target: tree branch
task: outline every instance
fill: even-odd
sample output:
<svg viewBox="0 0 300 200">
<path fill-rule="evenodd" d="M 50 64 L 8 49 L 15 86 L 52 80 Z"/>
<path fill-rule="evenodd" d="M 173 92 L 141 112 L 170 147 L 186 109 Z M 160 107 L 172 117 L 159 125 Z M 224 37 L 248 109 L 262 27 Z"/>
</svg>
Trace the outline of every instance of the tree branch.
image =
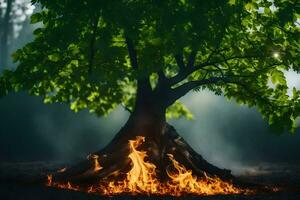
<svg viewBox="0 0 300 200">
<path fill-rule="evenodd" d="M 185 70 L 180 72 L 175 76 L 171 78 L 170 79 L 170 84 L 173 85 L 174 85 L 182 81 L 187 78 L 187 76 L 191 74 L 199 69 L 203 67 L 213 65 L 210 63 L 207 62 L 197 65 L 197 69 L 194 67 L 188 68 Z"/>
<path fill-rule="evenodd" d="M 210 84 L 225 83 L 229 83 L 232 81 L 227 77 L 211 77 L 213 78 L 209 78 L 195 81 L 191 81 L 187 82 L 176 88 L 172 89 L 170 97 L 170 101 L 169 103 L 170 105 L 180 98 L 186 94 L 191 90 L 197 87 L 204 85 Z"/>
<path fill-rule="evenodd" d="M 224 83 L 236 84 L 241 86 L 246 89 L 249 90 L 247 86 L 240 81 L 238 80 L 241 78 L 248 78 L 252 81 L 263 72 L 266 71 L 283 64 L 284 63 L 274 63 L 272 64 L 259 70 L 257 70 L 250 74 L 234 75 L 226 76 L 223 72 L 221 68 L 220 68 L 216 65 L 211 65 L 217 68 L 216 72 L 217 71 L 219 71 L 221 75 L 221 77 L 216 77 L 206 78 L 206 74 L 201 80 L 190 81 L 183 84 L 171 90 L 170 100 L 169 103 L 170 105 L 180 98 L 186 94 L 191 90 L 203 85 L 213 84 Z M 258 99 L 262 97 L 257 97 Z"/>
<path fill-rule="evenodd" d="M 150 83 L 149 76 L 145 77 L 137 77 L 137 101 L 141 100 L 143 95 L 145 94 L 149 94 L 152 90 Z M 132 68 L 137 71 L 138 69 L 138 63 L 137 54 L 133 44 L 132 40 L 127 37 L 125 37 L 125 39 L 127 46 L 129 56 Z"/>
<path fill-rule="evenodd" d="M 192 51 L 189 57 L 189 59 L 187 64 L 187 68 L 190 68 L 194 66 L 192 65 L 194 65 L 197 52 L 198 51 Z"/>
<path fill-rule="evenodd" d="M 134 46 L 132 40 L 130 40 L 127 36 L 125 39 L 128 51 L 131 64 L 133 69 L 137 70 L 138 68 L 138 64 L 136 50 L 135 52 Z"/>
<path fill-rule="evenodd" d="M 192 70 L 195 60 L 196 54 L 197 53 L 196 51 L 192 51 L 189 58 L 187 66 L 185 68 L 184 60 L 183 62 L 183 57 L 182 53 L 178 55 L 175 56 L 176 61 L 179 68 L 180 69 L 177 75 L 170 79 L 170 84 L 173 85 L 177 83 L 178 83 L 183 80 L 189 75 L 191 70 Z"/>
<path fill-rule="evenodd" d="M 258 92 L 254 91 L 247 85 L 240 82 L 234 82 L 234 81 L 230 83 L 232 83 L 240 86 L 248 93 L 242 94 L 245 95 L 249 95 L 247 96 L 256 100 L 260 100 L 261 101 L 265 103 L 263 104 L 270 105 L 268 106 L 272 107 L 272 109 L 276 108 L 280 108 L 289 107 L 286 105 L 277 105 L 272 102 L 272 99 L 270 99 L 262 94 Z M 255 102 L 256 104 L 258 103 L 256 102 Z"/>
<path fill-rule="evenodd" d="M 158 83 L 159 87 L 161 85 L 167 85 L 168 83 L 168 79 L 164 73 L 163 70 L 159 70 L 161 71 L 158 71 Z"/>
<path fill-rule="evenodd" d="M 129 112 L 131 114 L 134 112 L 128 107 L 124 104 L 121 104 L 124 109 L 125 110 Z"/>
<path fill-rule="evenodd" d="M 185 67 L 185 65 L 183 59 L 183 54 L 181 53 L 176 55 L 175 54 L 175 59 L 179 68 L 179 71 L 184 71 Z"/>
<path fill-rule="evenodd" d="M 193 67 L 185 69 L 184 71 L 180 72 L 175 76 L 171 78 L 170 79 L 170 84 L 173 85 L 174 85 L 182 81 L 188 77 L 191 74 L 196 71 L 208 66 L 215 66 L 218 64 L 229 61 L 230 60 L 237 59 L 241 59 L 254 58 L 261 57 L 258 55 L 249 55 L 243 56 L 245 55 L 241 55 L 237 56 L 234 56 L 226 58 L 225 58 L 222 60 L 214 62 L 210 62 L 209 60 L 203 63 L 196 65 L 193 66 Z"/>
<path fill-rule="evenodd" d="M 92 25 L 92 36 L 90 42 L 90 47 L 89 64 L 88 71 L 90 75 L 92 73 L 92 69 L 94 64 L 95 46 L 96 36 L 99 19 L 99 18 L 98 14 L 95 18 L 95 19 Z"/>
</svg>

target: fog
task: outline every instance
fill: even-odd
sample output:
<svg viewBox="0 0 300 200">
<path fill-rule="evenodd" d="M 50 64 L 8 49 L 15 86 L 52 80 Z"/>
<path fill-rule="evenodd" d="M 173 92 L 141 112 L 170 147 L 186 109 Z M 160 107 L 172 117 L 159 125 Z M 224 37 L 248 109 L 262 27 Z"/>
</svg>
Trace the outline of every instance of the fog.
<svg viewBox="0 0 300 200">
<path fill-rule="evenodd" d="M 35 97 L 30 97 L 24 93 L 20 94 L 12 94 L 0 100 L 0 118 L 1 122 L 0 131 L 0 152 L 1 160 L 18 161 L 43 160 L 71 160 L 84 157 L 89 153 L 98 150 L 111 140 L 114 135 L 121 127 L 128 114 L 118 109 L 112 113 L 108 118 L 98 118 L 87 111 L 83 111 L 78 113 L 73 113 L 67 105 L 59 104 L 46 105 L 42 103 L 42 99 Z"/>
<path fill-rule="evenodd" d="M 237 172 L 250 169 L 254 167 L 257 168 L 268 167 L 271 165 L 277 166 L 286 165 L 296 165 L 300 163 L 300 138 L 299 131 L 294 135 L 287 133 L 279 134 L 272 131 L 269 127 L 267 122 L 260 115 L 255 108 L 251 109 L 245 106 L 240 106 L 233 101 L 229 101 L 221 96 L 216 96 L 209 92 L 204 91 L 200 94 L 191 94 L 183 99 L 187 106 L 194 112 L 195 120 L 191 121 L 180 120 L 173 122 L 186 140 L 191 144 L 193 148 L 204 156 L 209 161 L 217 165 L 232 169 Z"/>
<path fill-rule="evenodd" d="M 232 169 L 235 173 L 268 166 L 295 165 L 300 164 L 300 133 L 292 134 L 285 133 L 280 135 L 273 133 L 257 111 L 228 101 L 223 96 L 216 96 L 209 92 L 204 92 L 190 94 L 182 99 L 193 112 L 195 119 L 190 121 L 185 119 L 171 120 L 170 122 L 195 150 L 203 155 L 205 159 L 219 166 Z M 24 93 L 19 94 L 12 94 L 0 100 L 0 161 L 62 160 L 67 161 L 82 159 L 88 154 L 104 147 L 113 137 L 125 122 L 129 114 L 121 107 L 117 109 L 107 117 L 98 117 L 86 111 L 75 113 L 69 110 L 68 105 L 60 104 L 45 105 L 39 97 L 30 97 Z"/>
</svg>

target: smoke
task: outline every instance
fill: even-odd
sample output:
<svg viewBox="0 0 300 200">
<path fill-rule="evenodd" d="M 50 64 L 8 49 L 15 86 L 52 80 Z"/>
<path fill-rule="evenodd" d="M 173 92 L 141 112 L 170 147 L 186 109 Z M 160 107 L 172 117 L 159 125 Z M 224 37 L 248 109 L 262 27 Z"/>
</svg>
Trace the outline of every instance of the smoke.
<svg viewBox="0 0 300 200">
<path fill-rule="evenodd" d="M 108 117 L 103 117 L 99 118 L 89 112 L 85 111 L 74 113 L 70 110 L 67 105 L 61 104 L 57 104 L 47 105 L 43 104 L 41 99 L 36 97 L 30 97 L 23 93 L 10 95 L 0 100 L 0 161 L 18 161 L 41 160 L 64 160 L 68 161 L 85 157 L 89 153 L 99 150 L 103 147 L 113 138 L 115 133 L 119 130 L 129 115 L 120 108 L 116 110 Z"/>
<path fill-rule="evenodd" d="M 300 132 L 293 135 L 287 133 L 280 135 L 274 133 L 268 128 L 268 124 L 261 117 L 255 108 L 250 109 L 245 106 L 241 106 L 232 101 L 227 101 L 224 97 L 215 95 L 207 91 L 193 93 L 183 98 L 184 103 L 192 110 L 195 116 L 195 120 L 189 121 L 182 119 L 170 121 L 177 129 L 183 138 L 198 152 L 207 160 L 218 166 L 231 169 L 236 173 L 255 168 L 265 168 L 271 165 L 275 166 L 300 164 L 299 152 L 300 148 Z M 109 116 L 99 118 L 85 111 L 74 113 L 70 111 L 67 105 L 59 104 L 45 105 L 40 98 L 34 97 L 22 93 L 8 96 L 0 100 L 0 161 L 58 160 L 68 161 L 82 159 L 89 153 L 99 150 L 109 142 L 125 122 L 129 114 L 120 107 Z"/>
<path fill-rule="evenodd" d="M 268 126 L 267 122 L 263 120 L 261 116 L 255 108 L 249 109 L 248 107 L 239 105 L 232 101 L 227 101 L 224 97 L 215 95 L 207 91 L 187 95 L 183 100 L 189 109 L 192 110 L 195 116 L 195 120 L 191 121 L 181 120 L 172 122 L 181 134 L 196 151 L 202 154 L 204 158 L 216 165 L 231 169 L 236 173 L 253 168 L 265 168 L 271 165 L 276 166 L 300 164 L 300 159 L 299 155 L 300 147 L 300 132 L 294 135 L 286 133 L 282 134 L 275 134 Z"/>
<path fill-rule="evenodd" d="M 77 114 L 70 112 L 64 107 L 60 106 L 55 107 L 52 111 L 46 110 L 34 116 L 33 120 L 35 129 L 34 132 L 41 133 L 40 138 L 51 144 L 54 151 L 54 155 L 58 155 L 57 158 L 65 159 L 80 158 L 85 157 L 89 153 L 99 150 L 112 139 L 114 135 L 121 127 L 123 122 L 126 117 L 126 113 L 122 112 L 120 108 L 115 111 L 107 118 L 106 117 L 98 118 L 94 116 L 86 111 L 81 112 Z"/>
</svg>

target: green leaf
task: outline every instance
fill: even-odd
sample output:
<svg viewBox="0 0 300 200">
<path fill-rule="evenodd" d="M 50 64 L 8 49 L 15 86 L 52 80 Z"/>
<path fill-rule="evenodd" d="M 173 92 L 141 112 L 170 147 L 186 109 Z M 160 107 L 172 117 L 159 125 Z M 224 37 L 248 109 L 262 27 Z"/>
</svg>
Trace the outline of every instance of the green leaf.
<svg viewBox="0 0 300 200">
<path fill-rule="evenodd" d="M 73 60 L 69 63 L 72 65 L 76 67 L 80 66 L 79 65 L 79 61 L 77 60 Z"/>
<path fill-rule="evenodd" d="M 194 118 L 193 115 L 187 107 L 183 105 L 180 101 L 176 101 L 174 104 L 167 109 L 167 115 L 166 113 L 167 119 L 177 119 L 181 117 L 185 117 L 186 119 L 190 120 Z"/>
<path fill-rule="evenodd" d="M 55 54 L 48 55 L 48 59 L 53 62 L 58 62 L 60 59 L 60 55 L 57 53 L 53 53 Z"/>
<path fill-rule="evenodd" d="M 252 3 L 248 3 L 246 4 L 245 5 L 245 9 L 248 11 L 253 11 L 251 10 L 255 9 L 255 5 Z"/>
<path fill-rule="evenodd" d="M 36 13 L 32 15 L 31 18 L 31 23 L 34 24 L 42 21 L 42 14 L 40 13 Z"/>
<path fill-rule="evenodd" d="M 229 0 L 228 4 L 229 2 L 229 5 L 235 5 L 236 4 L 236 0 Z"/>
<path fill-rule="evenodd" d="M 273 70 L 271 73 L 271 80 L 273 84 L 277 84 L 278 82 L 278 84 L 285 85 L 286 83 L 286 81 L 285 76 L 283 72 L 279 70 Z"/>
</svg>

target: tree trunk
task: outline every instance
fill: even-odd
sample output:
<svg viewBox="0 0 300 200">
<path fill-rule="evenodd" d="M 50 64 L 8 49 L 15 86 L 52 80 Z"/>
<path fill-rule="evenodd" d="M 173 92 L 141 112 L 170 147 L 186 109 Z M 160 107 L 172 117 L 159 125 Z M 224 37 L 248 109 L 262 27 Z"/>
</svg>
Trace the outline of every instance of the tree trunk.
<svg viewBox="0 0 300 200">
<path fill-rule="evenodd" d="M 94 153 L 99 156 L 102 169 L 98 171 L 94 172 L 94 159 L 84 161 L 62 173 L 57 173 L 54 177 L 54 181 L 91 182 L 97 182 L 105 178 L 113 177 L 113 179 L 119 179 L 115 175 L 120 173 L 124 174 L 130 170 L 131 164 L 130 160 L 128 156 L 130 153 L 129 140 L 135 140 L 137 136 L 144 136 L 145 142 L 137 150 L 147 151 L 147 161 L 156 165 L 158 173 L 158 177 L 162 182 L 168 178 L 166 170 L 171 164 L 168 154 L 172 154 L 175 160 L 192 170 L 194 174 L 200 177 L 206 174 L 218 177 L 225 180 L 233 178 L 229 170 L 220 169 L 212 165 L 205 160 L 188 145 L 172 126 L 167 123 L 165 117 L 167 107 L 172 104 L 175 100 L 171 98 L 170 88 L 162 82 L 155 90 L 152 90 L 150 85 L 149 80 L 141 78 L 138 82 L 137 94 L 136 98 L 135 107 L 128 120 L 115 137 L 104 149 Z"/>
<path fill-rule="evenodd" d="M 220 169 L 212 165 L 202 158 L 202 156 L 195 152 L 176 131 L 173 127 L 166 122 L 165 117 L 165 109 L 162 109 L 162 106 L 148 102 L 144 102 L 139 104 L 131 115 L 123 128 L 118 133 L 112 141 L 103 149 L 93 154 L 99 155 L 101 167 L 103 167 L 99 172 L 94 173 L 93 169 L 94 163 L 92 160 L 87 160 L 67 170 L 63 173 L 58 173 L 54 176 L 54 180 L 60 181 L 85 182 L 96 182 L 104 178 L 113 177 L 115 180 L 114 174 L 125 173 L 130 169 L 130 160 L 128 156 L 130 152 L 128 140 L 134 140 L 137 136 L 141 136 L 145 137 L 145 141 L 139 150 L 147 151 L 147 160 L 150 162 L 155 164 L 158 170 L 159 179 L 163 181 L 167 179 L 166 170 L 171 163 L 168 154 L 172 154 L 176 160 L 188 168 L 192 170 L 194 174 L 200 177 L 205 173 L 213 176 L 217 176 L 222 179 L 227 180 L 233 178 L 229 170 Z"/>
</svg>

